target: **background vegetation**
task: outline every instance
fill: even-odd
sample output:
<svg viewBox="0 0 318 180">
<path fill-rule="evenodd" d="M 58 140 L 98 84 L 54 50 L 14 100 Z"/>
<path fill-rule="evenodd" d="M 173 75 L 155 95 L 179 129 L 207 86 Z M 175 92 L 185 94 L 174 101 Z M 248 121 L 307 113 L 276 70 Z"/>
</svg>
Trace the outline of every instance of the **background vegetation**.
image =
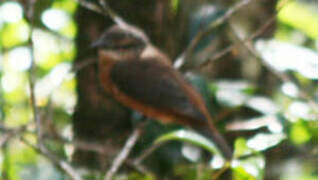
<svg viewBox="0 0 318 180">
<path fill-rule="evenodd" d="M 311 0 L 231 0 L 227 1 L 215 0 L 126 0 L 97 1 L 91 0 L 22 0 L 12 1 L 0 1 L 0 176 L 2 180 L 71 179 L 108 179 L 111 175 L 115 179 L 226 179 L 243 180 L 247 179 L 318 180 L 318 106 L 317 102 L 318 56 L 318 2 Z M 102 92 L 97 78 L 96 53 L 89 45 L 118 17 L 144 30 L 155 45 L 164 51 L 174 61 L 176 66 L 200 91 L 204 97 L 217 125 L 234 149 L 234 161 L 225 162 L 212 142 L 178 125 L 164 125 L 154 121 L 149 121 L 141 128 L 139 114 L 123 107 Z M 127 150 L 133 151 L 119 163 L 118 153 L 123 153 Z M 134 145 L 132 149 L 125 146 L 126 140 Z"/>
</svg>

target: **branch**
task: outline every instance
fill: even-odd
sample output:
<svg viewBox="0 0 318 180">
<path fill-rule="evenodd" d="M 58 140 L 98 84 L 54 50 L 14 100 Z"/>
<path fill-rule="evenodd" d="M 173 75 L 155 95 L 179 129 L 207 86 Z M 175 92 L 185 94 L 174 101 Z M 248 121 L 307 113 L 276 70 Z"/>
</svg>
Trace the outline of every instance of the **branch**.
<svg viewBox="0 0 318 180">
<path fill-rule="evenodd" d="M 268 27 L 274 23 L 276 18 L 277 14 L 275 14 L 263 25 L 259 28 L 250 36 L 246 38 L 240 43 L 239 42 L 231 45 L 227 47 L 213 56 L 213 57 L 207 60 L 197 67 L 200 68 L 205 67 L 210 63 L 222 57 L 233 50 L 234 49 L 242 43 L 247 44 L 249 43 L 262 34 Z"/>
<path fill-rule="evenodd" d="M 241 43 L 239 42 L 231 45 L 221 51 L 208 60 L 202 63 L 199 67 L 200 68 L 207 66 L 209 63 L 214 61 L 220 58 L 226 54 L 230 52 L 235 48 L 243 43 L 247 44 L 249 43 L 258 37 L 262 34 L 274 23 L 279 12 L 285 5 L 289 3 L 289 1 L 282 1 L 275 14 L 267 20 L 267 22 L 260 27 L 250 36 L 241 41 Z"/>
<path fill-rule="evenodd" d="M 106 174 L 104 180 L 111 180 L 113 176 L 118 170 L 119 168 L 122 164 L 127 158 L 130 152 L 136 143 L 142 133 L 142 130 L 145 124 L 145 122 L 142 122 L 133 132 L 126 142 L 123 148 L 119 154 L 116 157 L 110 169 Z"/>
<path fill-rule="evenodd" d="M 87 67 L 96 63 L 97 63 L 97 59 L 96 58 L 92 58 L 84 61 L 82 61 L 75 63 L 69 73 L 72 73 L 70 72 L 76 73 L 81 70 Z"/>
<path fill-rule="evenodd" d="M 78 3 L 83 7 L 90 10 L 100 14 L 106 16 L 110 17 L 116 24 L 120 25 L 124 25 L 128 24 L 127 22 L 116 13 L 110 7 L 107 3 L 106 0 L 99 0 L 99 4 L 103 7 L 101 7 L 94 3 L 84 0 L 77 0 Z"/>
<path fill-rule="evenodd" d="M 41 154 L 45 157 L 49 159 L 54 165 L 63 171 L 73 180 L 82 180 L 82 178 L 80 176 L 72 167 L 68 162 L 61 160 L 55 155 L 48 150 L 45 146 L 41 146 L 39 147 L 35 146 L 25 139 L 21 137 L 21 141 L 25 144 L 31 148 L 35 151 Z"/>
<path fill-rule="evenodd" d="M 44 138 L 50 139 L 61 143 L 65 145 L 71 145 L 75 147 L 76 148 L 88 151 L 92 151 L 103 154 L 105 151 L 109 151 L 111 144 L 106 144 L 97 143 L 89 141 L 83 140 L 70 140 L 64 137 L 57 133 L 52 136 L 44 136 Z M 104 147 L 108 147 L 107 149 Z"/>
<path fill-rule="evenodd" d="M 27 5 L 28 7 L 26 13 L 27 18 L 30 26 L 30 29 L 28 43 L 31 50 L 31 66 L 29 72 L 29 81 L 30 95 L 31 105 L 33 113 L 33 116 L 36 127 L 37 138 L 38 142 L 38 146 L 35 146 L 30 143 L 22 137 L 21 140 L 27 145 L 31 147 L 38 152 L 45 156 L 52 161 L 55 165 L 61 169 L 67 174 L 68 174 L 71 179 L 76 180 L 82 180 L 82 178 L 76 172 L 67 162 L 60 160 L 53 154 L 47 149 L 42 141 L 43 132 L 42 131 L 41 124 L 41 120 L 39 116 L 37 104 L 36 106 L 36 97 L 34 89 L 35 85 L 36 75 L 35 73 L 36 69 L 34 57 L 34 45 L 33 41 L 32 36 L 34 25 L 34 6 L 36 2 L 36 0 L 30 0 Z"/>
<path fill-rule="evenodd" d="M 209 26 L 206 30 L 199 31 L 196 35 L 191 41 L 189 45 L 186 49 L 177 59 L 174 64 L 174 67 L 178 69 L 179 68 L 184 65 L 188 58 L 192 56 L 192 52 L 193 52 L 195 48 L 202 39 L 208 35 L 217 27 L 222 24 L 227 20 L 236 12 L 251 2 L 253 0 L 242 0 L 236 4 L 232 7 L 227 10 L 225 14 L 217 19 L 212 23 Z"/>
<path fill-rule="evenodd" d="M 30 29 L 29 34 L 28 44 L 31 50 L 31 66 L 29 70 L 29 74 L 28 78 L 29 78 L 30 97 L 31 105 L 33 113 L 33 118 L 36 125 L 36 130 L 38 134 L 38 138 L 42 136 L 41 128 L 41 124 L 38 112 L 38 108 L 36 104 L 35 87 L 36 76 L 35 78 L 36 70 L 34 56 L 34 45 L 33 41 L 32 36 L 34 25 L 34 16 L 33 18 L 34 10 L 34 5 L 36 2 L 36 0 L 30 0 L 28 4 L 28 8 L 26 14 L 28 20 L 30 25 Z"/>
<path fill-rule="evenodd" d="M 136 163 L 132 160 L 128 159 L 126 162 L 128 166 L 132 167 L 133 168 L 140 173 L 144 174 L 145 175 L 151 175 L 151 176 L 156 178 L 154 179 L 160 179 L 158 178 L 157 178 L 155 174 L 149 170 L 144 166 L 140 164 L 134 164 Z"/>
<path fill-rule="evenodd" d="M 71 166 L 71 165 L 64 161 L 59 159 L 56 155 L 52 154 L 46 147 L 42 146 L 40 146 L 38 147 L 32 144 L 24 138 L 21 136 L 25 133 L 33 133 L 28 131 L 27 132 L 26 126 L 22 126 L 18 128 L 8 128 L 4 126 L 0 126 L 0 131 L 4 133 L 5 133 L 2 141 L 6 140 L 6 141 L 15 136 L 18 136 L 23 143 L 30 147 L 35 151 L 41 154 L 47 158 L 57 167 L 66 173 L 71 179 L 76 180 L 82 180 L 82 179 Z M 3 145 L 5 144 L 1 144 L 1 146 Z"/>
<path fill-rule="evenodd" d="M 163 144 L 161 143 L 156 143 L 158 144 L 154 144 L 149 147 L 142 152 L 141 155 L 134 160 L 133 163 L 135 166 L 139 166 L 146 158 L 147 157 L 151 154 L 159 147 Z"/>
</svg>

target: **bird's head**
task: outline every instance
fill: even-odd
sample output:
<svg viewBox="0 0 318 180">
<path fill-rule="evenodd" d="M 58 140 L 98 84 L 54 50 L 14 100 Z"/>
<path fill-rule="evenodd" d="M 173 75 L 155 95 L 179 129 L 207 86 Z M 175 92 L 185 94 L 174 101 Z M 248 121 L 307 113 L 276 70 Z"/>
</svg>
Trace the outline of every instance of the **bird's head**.
<svg viewBox="0 0 318 180">
<path fill-rule="evenodd" d="M 129 59 L 138 58 L 143 51 L 146 47 L 149 41 L 147 37 L 143 31 L 135 27 L 126 25 L 122 27 L 118 25 L 114 25 L 105 32 L 102 35 L 98 40 L 94 42 L 92 46 L 99 49 L 99 53 L 102 55 L 105 55 L 115 60 L 125 60 Z"/>
</svg>

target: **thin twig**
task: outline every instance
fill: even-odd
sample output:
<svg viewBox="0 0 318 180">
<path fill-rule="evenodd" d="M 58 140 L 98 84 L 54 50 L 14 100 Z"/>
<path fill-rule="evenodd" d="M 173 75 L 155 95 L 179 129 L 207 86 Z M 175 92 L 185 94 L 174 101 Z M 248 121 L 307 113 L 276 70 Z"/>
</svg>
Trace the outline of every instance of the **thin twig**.
<svg viewBox="0 0 318 180">
<path fill-rule="evenodd" d="M 137 166 L 139 166 L 144 160 L 144 159 L 154 152 L 156 149 L 162 145 L 162 143 L 158 143 L 151 145 L 151 146 L 142 152 L 140 156 L 135 159 L 133 163 Z"/>
<path fill-rule="evenodd" d="M 280 6 L 277 10 L 275 14 L 267 20 L 267 22 L 257 29 L 251 36 L 247 37 L 243 40 L 241 41 L 246 44 L 247 44 L 254 40 L 254 39 L 258 37 L 262 34 L 274 23 L 279 12 L 289 1 L 283 1 Z M 240 45 L 240 43 L 236 43 L 229 46 L 213 56 L 213 57 L 199 65 L 199 69 L 200 68 L 207 66 L 209 63 L 214 61 L 222 57 L 226 54 L 230 52 L 235 48 Z"/>
<path fill-rule="evenodd" d="M 52 163 L 60 169 L 64 171 L 72 180 L 82 180 L 81 176 L 76 172 L 68 162 L 61 160 L 55 155 L 48 150 L 47 148 L 43 147 L 41 148 L 36 146 L 32 144 L 24 138 L 22 136 L 21 140 L 22 142 L 31 148 L 35 151 L 41 154 L 45 157 L 49 159 Z"/>
<path fill-rule="evenodd" d="M 104 12 L 106 12 L 108 16 L 112 18 L 115 23 L 119 25 L 125 25 L 127 24 L 116 12 L 111 9 L 107 2 L 107 0 L 99 0 L 99 2 L 103 8 L 104 10 Z"/>
<path fill-rule="evenodd" d="M 70 145 L 74 146 L 74 147 L 82 150 L 91 151 L 99 153 L 105 153 L 106 149 L 105 147 L 108 147 L 107 150 L 107 152 L 109 152 L 111 147 L 110 148 L 111 144 L 101 143 L 94 142 L 82 140 L 70 140 L 58 134 L 54 134 L 54 136 L 44 136 L 44 138 L 55 140 L 57 142 L 59 142 L 65 145 Z"/>
<path fill-rule="evenodd" d="M 134 129 L 133 133 L 131 135 L 127 140 L 123 148 L 120 153 L 116 156 L 110 169 L 106 174 L 104 180 L 111 180 L 113 176 L 118 170 L 122 164 L 127 158 L 130 152 L 136 143 L 142 133 L 143 128 L 145 124 L 145 122 L 142 122 L 138 127 Z"/>
<path fill-rule="evenodd" d="M 244 39 L 242 42 L 246 44 L 250 42 L 262 34 L 268 27 L 274 23 L 277 15 L 277 13 L 271 17 L 266 23 L 259 28 L 250 36 Z M 209 59 L 205 61 L 197 67 L 200 68 L 205 67 L 210 63 L 222 57 L 233 50 L 235 48 L 240 45 L 240 43 L 236 43 L 227 47 L 221 51 L 219 52 Z"/>
<path fill-rule="evenodd" d="M 179 68 L 184 65 L 188 58 L 192 56 L 193 51 L 201 40 L 208 35 L 217 27 L 222 24 L 228 19 L 236 12 L 251 2 L 253 0 L 242 0 L 236 4 L 232 7 L 227 10 L 225 14 L 217 19 L 212 23 L 209 26 L 206 30 L 199 31 L 196 35 L 191 41 L 189 45 L 183 53 L 179 56 L 175 62 L 174 66 L 175 68 Z"/>
<path fill-rule="evenodd" d="M 79 4 L 80 5 L 83 7 L 85 7 L 85 8 L 100 14 L 103 15 L 107 15 L 100 6 L 99 6 L 91 1 L 81 0 L 77 0 L 77 1 Z"/>
<path fill-rule="evenodd" d="M 134 160 L 131 160 L 129 158 L 126 162 L 128 166 L 132 167 L 133 168 L 139 172 L 145 175 L 152 175 L 150 176 L 156 177 L 156 175 L 152 172 L 147 169 L 147 168 L 140 164 L 136 164 L 135 165 Z M 159 178 L 154 178 L 157 179 Z"/>
<path fill-rule="evenodd" d="M 124 19 L 119 16 L 115 11 L 111 9 L 109 5 L 107 4 L 106 0 L 99 0 L 99 2 L 102 7 L 101 7 L 96 4 L 89 1 L 83 0 L 77 0 L 77 1 L 82 7 L 86 7 L 85 8 L 100 14 L 106 16 L 110 17 L 116 24 L 120 25 L 124 25 L 128 24 L 128 23 L 124 21 Z"/>
<path fill-rule="evenodd" d="M 29 79 L 30 95 L 31 105 L 33 113 L 34 122 L 36 125 L 36 130 L 38 143 L 37 145 L 39 146 L 35 146 L 30 143 L 22 137 L 21 140 L 26 144 L 31 147 L 38 152 L 44 155 L 67 174 L 68 174 L 71 179 L 76 180 L 82 180 L 82 179 L 79 174 L 76 173 L 76 172 L 67 162 L 60 160 L 47 149 L 42 141 L 43 134 L 42 129 L 42 125 L 41 120 L 39 116 L 39 113 L 38 108 L 36 104 L 35 85 L 36 78 L 35 73 L 36 69 L 34 57 L 34 45 L 32 36 L 33 32 L 34 24 L 34 6 L 36 2 L 36 0 L 29 0 L 27 6 L 28 4 L 27 12 L 26 10 L 26 15 L 28 19 L 30 27 L 28 44 L 31 50 L 31 66 L 29 72 Z"/>
<path fill-rule="evenodd" d="M 71 70 L 71 72 L 76 73 L 81 70 L 84 69 L 84 68 L 94 64 L 94 63 L 98 63 L 97 62 L 96 58 L 93 58 L 83 61 L 78 62 L 74 64 Z"/>
<path fill-rule="evenodd" d="M 26 13 L 30 26 L 28 44 L 31 50 L 31 66 L 29 70 L 29 81 L 30 95 L 31 105 L 33 113 L 33 118 L 37 128 L 36 129 L 36 130 L 38 134 L 38 138 L 40 138 L 42 135 L 41 128 L 41 124 L 38 111 L 38 108 L 36 104 L 35 87 L 36 80 L 35 73 L 36 75 L 36 70 L 34 56 L 34 45 L 32 36 L 34 25 L 34 16 L 33 18 L 34 10 L 34 5 L 36 2 L 36 0 L 30 0 L 28 5 L 28 9 Z"/>
</svg>

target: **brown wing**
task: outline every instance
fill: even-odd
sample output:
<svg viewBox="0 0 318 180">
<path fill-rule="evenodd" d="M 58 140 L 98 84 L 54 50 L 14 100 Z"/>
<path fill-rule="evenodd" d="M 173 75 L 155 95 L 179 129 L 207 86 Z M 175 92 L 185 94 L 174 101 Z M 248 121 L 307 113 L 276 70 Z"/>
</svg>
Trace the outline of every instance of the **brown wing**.
<svg viewBox="0 0 318 180">
<path fill-rule="evenodd" d="M 157 108 L 168 112 L 175 113 L 183 117 L 190 119 L 195 119 L 198 124 L 203 123 L 206 119 L 202 112 L 198 109 L 184 88 L 185 82 L 176 71 L 167 65 L 163 65 L 154 60 L 146 60 L 142 61 L 134 60 L 129 61 L 116 62 L 110 73 L 111 79 L 118 89 L 127 96 L 145 104 L 153 108 Z"/>
<path fill-rule="evenodd" d="M 231 159 L 232 155 L 231 149 L 227 144 L 227 143 L 212 123 L 201 96 L 189 85 L 182 78 L 178 73 L 169 66 L 161 64 L 154 60 L 145 60 L 141 61 L 135 60 L 125 61 L 115 63 L 110 73 L 110 78 L 112 82 L 120 92 L 116 94 L 122 97 L 117 97 L 121 102 L 146 114 L 151 117 L 163 119 L 170 115 L 170 118 L 181 118 L 179 119 L 175 119 L 175 121 L 189 125 L 196 130 L 203 133 L 214 140 L 218 145 L 227 159 Z"/>
</svg>

